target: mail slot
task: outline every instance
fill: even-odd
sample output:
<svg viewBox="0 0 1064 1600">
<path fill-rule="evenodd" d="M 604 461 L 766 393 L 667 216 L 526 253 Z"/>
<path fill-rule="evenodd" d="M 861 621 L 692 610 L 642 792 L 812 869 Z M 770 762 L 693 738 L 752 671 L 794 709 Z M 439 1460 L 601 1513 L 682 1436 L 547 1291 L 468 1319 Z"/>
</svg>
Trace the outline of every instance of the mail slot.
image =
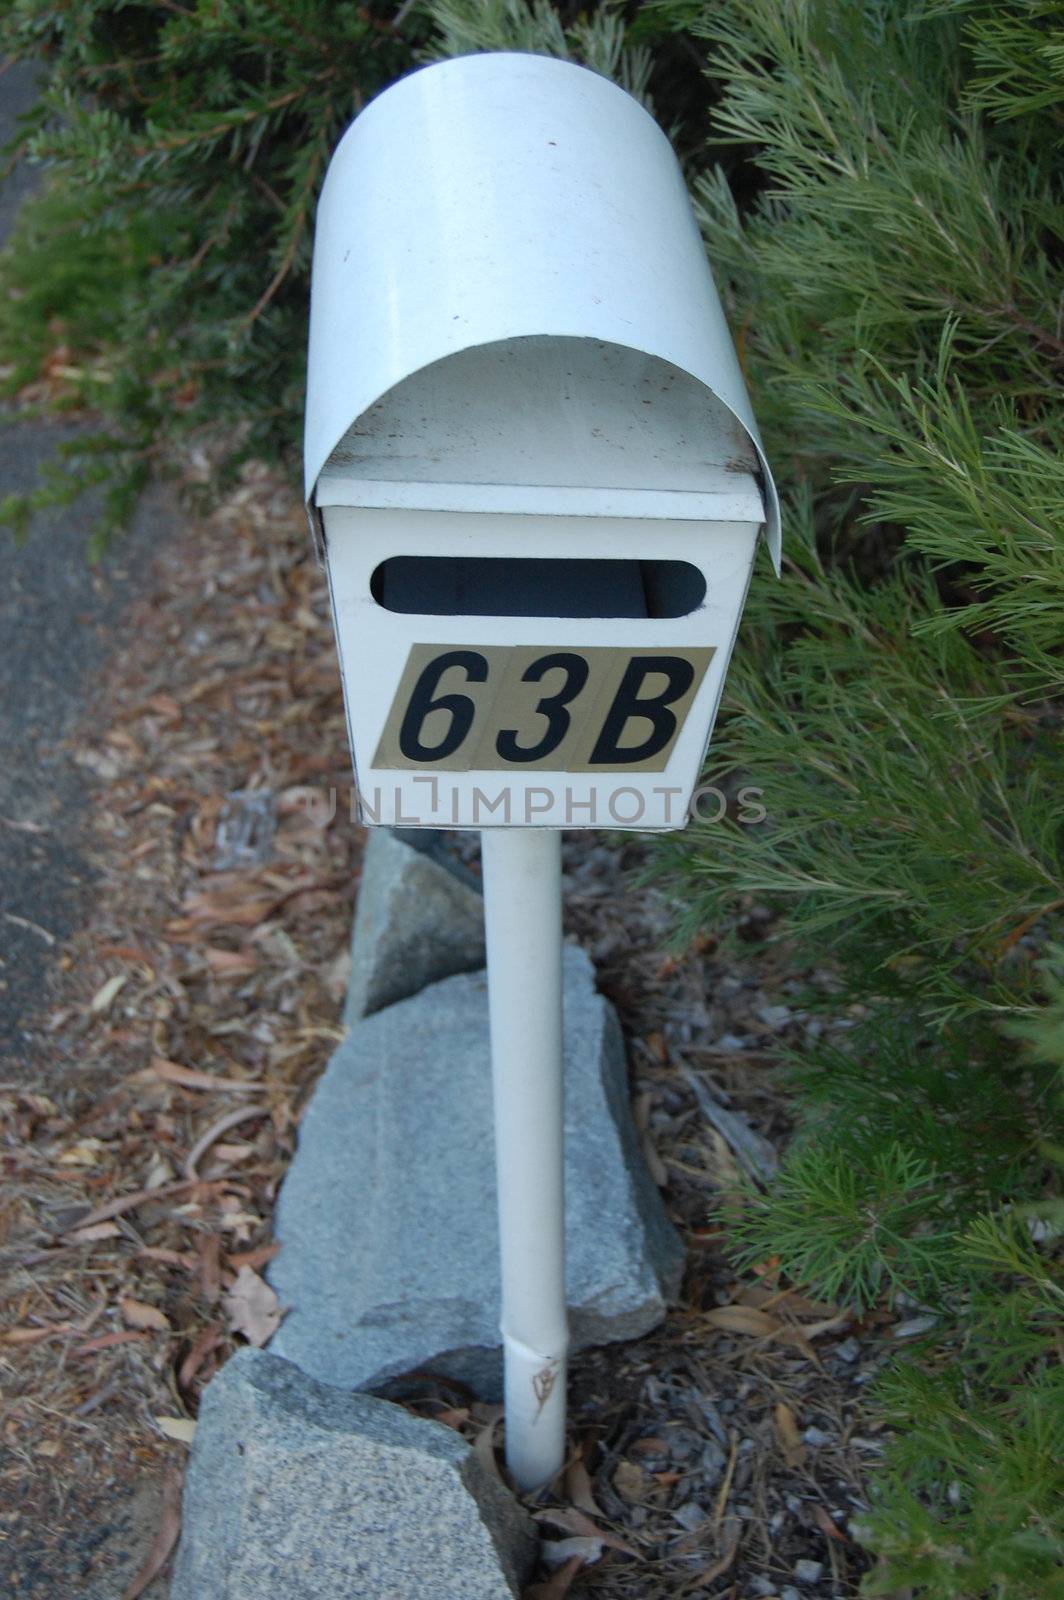
<svg viewBox="0 0 1064 1600">
<path fill-rule="evenodd" d="M 361 112 L 337 148 L 321 193 L 314 250 L 306 431 L 307 509 L 327 566 L 362 817 L 366 822 L 435 827 L 681 827 L 710 736 L 761 534 L 778 564 L 779 510 L 742 377 L 677 162 L 666 137 L 636 100 L 599 75 L 552 58 L 506 53 L 464 57 L 424 68 L 395 84 Z"/>
</svg>

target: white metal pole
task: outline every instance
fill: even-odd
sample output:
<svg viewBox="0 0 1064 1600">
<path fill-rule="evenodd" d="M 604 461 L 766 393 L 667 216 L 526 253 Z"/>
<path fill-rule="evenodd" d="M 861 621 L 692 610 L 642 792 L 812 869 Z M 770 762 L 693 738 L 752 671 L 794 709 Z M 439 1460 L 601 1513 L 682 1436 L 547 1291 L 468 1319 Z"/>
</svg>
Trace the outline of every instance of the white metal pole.
<svg viewBox="0 0 1064 1600">
<path fill-rule="evenodd" d="M 519 1489 L 533 1490 L 551 1481 L 564 1464 L 568 1333 L 565 1293 L 561 892 L 560 833 L 553 829 L 484 829 L 482 839 L 501 1265 L 507 1465 Z"/>
</svg>

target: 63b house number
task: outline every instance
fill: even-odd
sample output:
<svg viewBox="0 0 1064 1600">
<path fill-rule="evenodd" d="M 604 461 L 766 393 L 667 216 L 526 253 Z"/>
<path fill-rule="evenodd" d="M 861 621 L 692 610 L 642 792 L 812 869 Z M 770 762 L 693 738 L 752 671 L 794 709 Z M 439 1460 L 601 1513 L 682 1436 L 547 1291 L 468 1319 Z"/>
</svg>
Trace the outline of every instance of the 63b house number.
<svg viewBox="0 0 1064 1600">
<path fill-rule="evenodd" d="M 413 645 L 374 757 L 373 768 L 465 771 L 541 769 L 572 772 L 663 771 L 714 652 L 713 648 L 636 650 L 612 647 L 460 646 Z"/>
</svg>

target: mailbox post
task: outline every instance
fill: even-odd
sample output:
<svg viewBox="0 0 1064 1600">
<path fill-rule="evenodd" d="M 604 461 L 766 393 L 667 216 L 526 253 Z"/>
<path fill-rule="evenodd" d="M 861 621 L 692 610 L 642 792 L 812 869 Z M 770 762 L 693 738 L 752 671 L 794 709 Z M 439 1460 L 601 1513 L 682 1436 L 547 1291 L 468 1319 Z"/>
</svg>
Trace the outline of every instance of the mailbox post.
<svg viewBox="0 0 1064 1600">
<path fill-rule="evenodd" d="M 564 1461 L 568 1335 L 565 1287 L 561 896 L 560 831 L 545 829 L 485 829 L 482 840 L 500 1246 L 507 1465 L 520 1487 L 537 1488 L 555 1476 Z"/>
<path fill-rule="evenodd" d="M 779 505 L 675 154 L 650 116 L 625 92 L 592 72 L 550 58 L 501 52 L 441 62 L 404 78 L 364 109 L 336 149 L 321 195 L 314 252 L 306 428 L 306 489 L 312 528 L 328 570 L 362 821 L 366 823 L 482 830 L 502 1269 L 508 1464 L 522 1489 L 546 1483 L 563 1464 L 566 1347 L 562 1170 L 560 828 L 672 829 L 684 825 L 717 708 L 761 532 L 779 569 Z"/>
</svg>

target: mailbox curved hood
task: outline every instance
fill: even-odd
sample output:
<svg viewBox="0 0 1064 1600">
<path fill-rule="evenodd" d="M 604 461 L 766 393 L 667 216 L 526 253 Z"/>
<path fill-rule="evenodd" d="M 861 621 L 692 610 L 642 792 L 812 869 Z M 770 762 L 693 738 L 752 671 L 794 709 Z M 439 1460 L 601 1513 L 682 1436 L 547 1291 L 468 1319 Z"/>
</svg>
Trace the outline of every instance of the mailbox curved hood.
<svg viewBox="0 0 1064 1600">
<path fill-rule="evenodd" d="M 382 398 L 415 374 L 468 350 L 524 340 L 587 340 L 634 352 L 691 376 L 740 423 L 759 459 L 765 500 L 766 538 L 778 572 L 780 553 L 779 504 L 741 373 L 675 153 L 651 116 L 627 93 L 596 73 L 553 58 L 517 53 L 490 53 L 439 62 L 398 81 L 361 113 L 341 141 L 330 165 L 318 207 L 312 284 L 305 450 L 307 500 L 312 510 L 318 478 L 343 439 Z"/>
</svg>

